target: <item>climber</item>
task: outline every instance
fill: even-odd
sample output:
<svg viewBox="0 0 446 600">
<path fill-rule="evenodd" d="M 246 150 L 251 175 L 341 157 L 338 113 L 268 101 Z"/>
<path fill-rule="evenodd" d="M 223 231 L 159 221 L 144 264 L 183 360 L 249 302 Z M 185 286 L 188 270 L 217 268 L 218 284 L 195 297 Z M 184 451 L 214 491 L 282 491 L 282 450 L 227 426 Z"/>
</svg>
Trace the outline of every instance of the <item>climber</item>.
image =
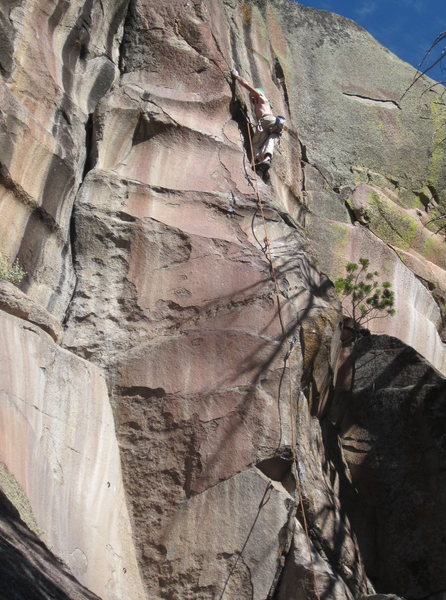
<svg viewBox="0 0 446 600">
<path fill-rule="evenodd" d="M 233 69 L 231 72 L 232 77 L 250 92 L 250 99 L 253 104 L 255 116 L 257 123 L 252 140 L 256 170 L 268 170 L 271 165 L 271 160 L 276 144 L 280 137 L 284 127 L 285 122 L 285 118 L 281 116 L 274 117 L 270 104 L 261 88 L 254 88 Z"/>
</svg>

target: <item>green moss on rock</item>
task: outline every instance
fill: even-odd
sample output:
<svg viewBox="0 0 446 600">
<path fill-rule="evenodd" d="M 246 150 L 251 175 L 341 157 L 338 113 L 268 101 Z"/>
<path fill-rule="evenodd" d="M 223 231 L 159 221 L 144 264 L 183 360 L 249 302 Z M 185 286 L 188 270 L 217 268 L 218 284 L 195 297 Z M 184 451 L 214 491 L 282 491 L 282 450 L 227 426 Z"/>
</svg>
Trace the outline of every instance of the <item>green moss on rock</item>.
<svg viewBox="0 0 446 600">
<path fill-rule="evenodd" d="M 375 192 L 371 192 L 368 196 L 369 202 L 369 207 L 367 212 L 370 224 L 370 229 L 385 242 L 405 250 L 409 249 L 413 241 L 421 229 L 421 226 L 411 217 L 403 213 L 398 207 Z"/>
<path fill-rule="evenodd" d="M 377 192 L 369 192 L 368 197 L 367 215 L 369 228 L 381 239 L 387 244 L 405 251 L 414 250 L 426 259 L 442 268 L 446 268 L 446 244 L 437 236 L 430 231 L 420 222 L 405 212 L 405 210 Z"/>
<path fill-rule="evenodd" d="M 434 263 L 440 264 L 442 266 L 438 258 L 446 253 L 444 243 L 440 241 L 432 235 L 425 238 L 424 242 L 420 250 L 420 254 L 421 254 L 428 260 Z"/>
<path fill-rule="evenodd" d="M 350 242 L 350 231 L 349 227 L 338 222 L 332 221 L 331 220 L 329 229 L 326 232 L 327 236 L 328 246 L 330 248 L 331 258 L 331 267 L 330 272 L 337 273 L 335 275 L 342 274 L 345 263 L 346 249 Z"/>
<path fill-rule="evenodd" d="M 40 530 L 34 517 L 31 505 L 26 495 L 21 486 L 13 474 L 8 471 L 4 463 L 0 463 L 0 487 L 7 497 L 19 512 L 21 518 L 34 533 L 40 537 L 44 532 Z"/>
</svg>

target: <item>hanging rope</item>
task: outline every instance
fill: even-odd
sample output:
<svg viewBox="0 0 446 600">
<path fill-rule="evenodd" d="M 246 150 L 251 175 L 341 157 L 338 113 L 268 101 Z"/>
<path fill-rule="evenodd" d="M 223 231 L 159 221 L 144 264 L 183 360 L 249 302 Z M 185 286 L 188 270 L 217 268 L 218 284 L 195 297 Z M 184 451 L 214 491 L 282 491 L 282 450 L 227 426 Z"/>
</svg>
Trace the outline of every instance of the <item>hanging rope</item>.
<svg viewBox="0 0 446 600">
<path fill-rule="evenodd" d="M 298 467 L 298 462 L 295 449 L 296 445 L 295 416 L 295 410 L 293 399 L 291 368 L 292 353 L 294 348 L 295 340 L 290 343 L 290 349 L 285 356 L 284 361 L 284 367 L 279 384 L 278 397 L 278 402 L 280 433 L 279 444 L 277 448 L 276 453 L 280 451 L 280 447 L 282 438 L 282 421 L 280 407 L 281 390 L 284 373 L 288 362 L 289 386 L 289 406 L 291 421 L 291 449 L 292 471 L 295 478 L 302 518 L 308 549 L 310 559 L 314 590 L 317 600 L 320 598 L 317 586 L 313 555 L 304 503 L 301 479 Z M 278 313 L 282 334 L 282 339 L 285 339 L 286 333 L 280 299 L 280 289 L 278 283 L 276 271 L 273 261 L 270 239 L 262 200 L 259 192 L 257 176 L 255 179 L 255 190 L 258 209 L 260 212 L 264 230 L 264 246 L 261 247 L 269 263 L 271 278 L 273 282 L 276 299 Z M 251 124 L 246 114 L 248 137 L 253 171 L 255 172 L 255 167 L 254 152 L 251 133 Z"/>
<path fill-rule="evenodd" d="M 226 590 L 228 584 L 234 572 L 252 534 L 255 526 L 262 510 L 265 505 L 266 505 L 270 498 L 270 494 L 267 493 L 272 490 L 272 485 L 269 480 L 258 507 L 257 513 L 253 522 L 243 545 L 232 567 L 229 572 L 227 577 L 221 594 L 218 600 L 222 600 Z"/>
<path fill-rule="evenodd" d="M 310 558 L 314 590 L 317 600 L 320 600 L 316 579 L 313 556 L 306 513 L 303 498 L 301 479 L 297 465 L 298 463 L 295 448 L 296 444 L 295 417 L 292 388 L 291 365 L 291 360 L 295 339 L 290 344 L 290 349 L 284 357 L 284 365 L 279 383 L 278 396 L 278 410 L 280 435 L 275 455 L 279 455 L 282 438 L 282 421 L 280 401 L 283 379 L 288 363 L 289 383 L 289 405 L 291 420 L 291 450 L 292 472 L 294 476 L 302 515 L 302 520 Z M 287 337 L 280 298 L 280 289 L 274 264 L 263 203 L 260 196 L 257 177 L 254 178 L 256 186 L 253 186 L 251 178 L 244 168 L 247 178 L 256 195 L 257 207 L 253 217 L 252 228 L 252 233 L 262 250 L 268 262 L 271 277 L 274 287 L 274 291 L 276 298 L 277 309 L 283 340 Z M 242 556 L 263 508 L 270 498 L 268 494 L 272 487 L 270 482 L 268 482 L 257 511 L 256 515 L 246 539 L 225 581 L 219 600 L 223 600 L 228 584 Z M 246 121 L 251 158 L 251 166 L 255 173 L 255 162 L 251 131 L 251 125 L 248 115 L 240 108 Z M 263 246 L 255 235 L 254 222 L 256 213 L 260 211 L 264 232 Z M 219 67 L 224 75 L 223 70 Z"/>
</svg>

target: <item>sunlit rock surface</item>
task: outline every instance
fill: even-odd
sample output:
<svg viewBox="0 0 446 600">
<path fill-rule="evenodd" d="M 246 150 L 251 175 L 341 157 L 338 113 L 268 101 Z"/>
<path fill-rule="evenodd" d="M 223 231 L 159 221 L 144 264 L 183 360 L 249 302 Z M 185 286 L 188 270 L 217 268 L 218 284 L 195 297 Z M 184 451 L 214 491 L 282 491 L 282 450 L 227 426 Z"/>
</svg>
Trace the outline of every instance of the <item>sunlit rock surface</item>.
<svg viewBox="0 0 446 600">
<path fill-rule="evenodd" d="M 48 335 L 32 324 L 1 312 L 0 377 L 2 383 L 0 413 L 1 438 L 0 443 L 1 468 L 0 483 L 5 493 L 18 507 L 22 517 L 65 562 L 77 578 L 103 598 L 142 597 L 122 483 L 119 455 L 112 415 L 104 379 L 99 369 L 57 346 Z"/>
<path fill-rule="evenodd" d="M 8 482 L 15 481 L 28 523 L 66 561 L 79 581 L 103 598 L 299 600 L 304 597 L 350 599 L 393 590 L 363 556 L 362 526 L 351 506 L 362 506 L 339 442 L 337 425 L 328 419 L 339 360 L 341 311 L 330 280 L 342 274 L 346 262 L 365 257 L 395 289 L 397 316 L 370 328 L 398 337 L 444 373 L 446 366 L 443 347 L 444 247 L 440 216 L 446 212 L 443 140 L 446 117 L 441 91 L 422 79 L 405 95 L 415 73 L 351 21 L 287 1 L 189 0 L 35 1 L 0 3 L 1 46 L 0 251 L 20 261 L 27 274 L 20 287 L 25 296 L 5 285 L 1 291 L 4 385 L 0 414 L 5 432 L 0 452 Z M 248 93 L 234 86 L 228 72 L 233 66 L 269 96 L 276 114 L 285 115 L 288 123 L 266 182 L 250 168 L 246 115 L 250 116 Z M 435 580 L 422 588 L 402 587 L 397 593 L 423 599 L 439 589 Z"/>
</svg>

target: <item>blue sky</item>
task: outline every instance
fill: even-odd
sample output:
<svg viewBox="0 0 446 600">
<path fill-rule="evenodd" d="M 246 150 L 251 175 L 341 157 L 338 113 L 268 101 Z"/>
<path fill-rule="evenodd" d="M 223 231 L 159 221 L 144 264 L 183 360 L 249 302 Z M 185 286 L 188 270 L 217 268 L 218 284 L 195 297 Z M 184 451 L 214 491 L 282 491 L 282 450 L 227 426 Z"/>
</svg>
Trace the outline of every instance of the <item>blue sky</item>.
<svg viewBox="0 0 446 600">
<path fill-rule="evenodd" d="M 301 0 L 300 4 L 314 8 L 327 10 L 351 18 L 369 32 L 382 44 L 405 61 L 417 68 L 424 55 L 438 35 L 446 30 L 446 0 Z M 446 81 L 446 55 L 442 69 L 438 67 L 428 73 L 434 80 Z M 441 50 L 446 48 L 446 39 L 438 47 L 433 56 L 439 57 Z"/>
</svg>

